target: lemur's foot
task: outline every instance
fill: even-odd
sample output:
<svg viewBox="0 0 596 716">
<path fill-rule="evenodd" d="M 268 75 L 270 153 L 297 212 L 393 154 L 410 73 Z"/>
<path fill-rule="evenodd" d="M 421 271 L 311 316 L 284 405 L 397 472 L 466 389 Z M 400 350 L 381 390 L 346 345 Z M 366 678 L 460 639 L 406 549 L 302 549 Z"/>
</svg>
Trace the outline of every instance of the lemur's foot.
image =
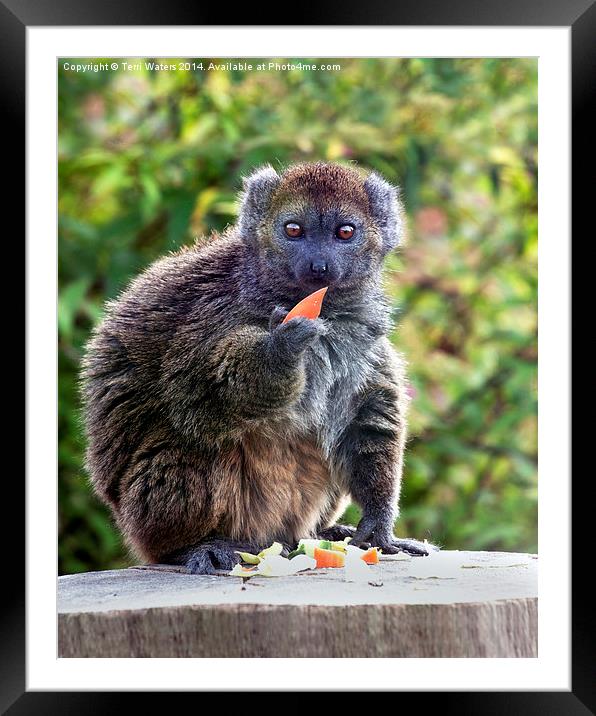
<svg viewBox="0 0 596 716">
<path fill-rule="evenodd" d="M 186 567 L 191 574 L 217 574 L 222 571 L 231 571 L 240 560 L 240 556 L 235 551 L 259 552 L 261 548 L 249 543 L 212 537 L 192 547 L 175 552 L 161 559 L 166 563 L 180 564 Z"/>
<path fill-rule="evenodd" d="M 394 537 L 392 529 L 392 523 L 384 519 L 380 519 L 373 514 L 363 516 L 351 541 L 352 545 L 363 547 L 365 539 L 373 546 L 378 547 L 383 553 L 388 554 L 406 553 L 412 556 L 428 556 L 431 551 L 438 551 L 439 547 L 427 542 L 423 543 L 413 539 L 401 539 Z"/>
<path fill-rule="evenodd" d="M 230 540 L 223 538 L 211 537 L 195 546 L 164 558 L 165 563 L 183 564 L 191 574 L 217 574 L 231 571 L 241 560 L 238 551 L 256 554 L 270 545 L 259 545 L 250 542 Z M 288 545 L 283 543 L 282 556 L 288 556 L 290 549 Z"/>
<path fill-rule="evenodd" d="M 240 556 L 235 551 L 236 546 L 223 540 L 214 540 L 197 546 L 193 552 L 188 558 L 185 565 L 191 574 L 217 574 L 219 570 L 231 571 L 240 560 Z"/>
<path fill-rule="evenodd" d="M 427 556 L 433 551 L 438 551 L 439 547 L 427 542 L 422 542 L 412 539 L 398 539 L 396 538 L 386 544 L 378 545 L 384 554 L 390 554 L 405 553 L 414 556 Z"/>
<path fill-rule="evenodd" d="M 320 539 L 332 541 L 341 541 L 348 537 L 352 538 L 356 532 L 356 528 L 352 526 L 339 524 L 336 524 L 318 531 L 318 538 Z M 366 545 L 367 543 L 363 541 L 362 546 Z"/>
<path fill-rule="evenodd" d="M 368 538 L 371 542 L 365 542 L 355 539 L 350 542 L 355 546 L 366 548 L 371 546 L 380 548 L 382 553 L 388 555 L 402 553 L 406 553 L 412 556 L 428 556 L 431 550 L 437 550 L 438 548 L 428 543 L 422 543 L 416 540 L 410 539 L 377 539 L 374 534 Z"/>
</svg>

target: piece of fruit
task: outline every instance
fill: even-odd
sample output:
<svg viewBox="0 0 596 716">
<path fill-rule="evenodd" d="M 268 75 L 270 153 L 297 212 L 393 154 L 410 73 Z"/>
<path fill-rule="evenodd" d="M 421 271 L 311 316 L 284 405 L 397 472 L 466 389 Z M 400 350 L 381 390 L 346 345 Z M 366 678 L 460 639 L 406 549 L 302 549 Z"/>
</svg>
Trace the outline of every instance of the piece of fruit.
<svg viewBox="0 0 596 716">
<path fill-rule="evenodd" d="M 240 564 L 236 564 L 232 570 L 228 574 L 231 576 L 237 576 L 245 578 L 255 576 L 257 573 L 257 569 L 254 567 L 248 568 L 244 567 Z"/>
<path fill-rule="evenodd" d="M 321 310 L 323 299 L 328 289 L 325 287 L 314 292 L 303 299 L 295 306 L 290 311 L 284 319 L 282 323 L 285 323 L 295 317 L 302 316 L 311 319 L 315 319 L 319 317 Z"/>
<path fill-rule="evenodd" d="M 315 547 L 313 556 L 316 561 L 317 568 L 324 568 L 331 567 L 336 568 L 345 566 L 345 554 L 339 551 L 330 549 L 323 549 L 319 547 Z"/>
<path fill-rule="evenodd" d="M 283 545 L 278 542 L 274 542 L 271 546 L 263 550 L 257 555 L 245 552 L 237 551 L 236 552 L 241 558 L 243 562 L 251 564 L 259 564 L 262 559 L 267 556 L 275 556 L 280 555 L 283 550 Z"/>
<path fill-rule="evenodd" d="M 318 548 L 330 550 L 332 549 L 332 544 L 329 540 L 309 539 L 301 539 L 298 544 L 298 550 L 302 549 L 305 554 L 311 557 L 314 557 L 314 549 Z"/>
<path fill-rule="evenodd" d="M 236 550 L 236 554 L 238 554 L 243 562 L 250 564 L 258 564 L 260 561 L 260 556 L 249 553 L 237 551 Z"/>
<path fill-rule="evenodd" d="M 289 553 L 288 558 L 290 560 L 300 555 L 304 555 L 306 554 L 304 545 L 300 544 L 297 548 Z"/>
<path fill-rule="evenodd" d="M 273 577 L 278 577 L 292 575 L 302 571 L 316 568 L 316 560 L 303 554 L 291 560 L 280 555 L 267 555 L 259 559 L 258 566 L 247 568 L 238 563 L 228 574 L 231 576 L 236 576 L 244 578 L 249 578 L 254 576 Z"/>
<path fill-rule="evenodd" d="M 262 559 L 267 556 L 276 556 L 280 555 L 283 549 L 283 545 L 278 542 L 273 542 L 271 546 L 261 551 L 257 556 Z"/>
<path fill-rule="evenodd" d="M 372 547 L 362 554 L 361 559 L 368 564 L 379 564 L 379 556 L 377 547 Z"/>
<path fill-rule="evenodd" d="M 357 560 L 362 561 L 361 557 L 365 554 L 365 550 L 361 549 L 361 548 L 350 545 L 346 545 L 346 558 L 349 560 Z"/>
<path fill-rule="evenodd" d="M 296 574 L 301 571 L 312 569 L 316 567 L 316 560 L 305 555 L 299 555 L 292 560 L 278 555 L 271 555 L 263 558 L 256 569 L 258 576 L 275 577 L 287 576 Z"/>
<path fill-rule="evenodd" d="M 331 549 L 346 553 L 347 551 L 347 542 L 344 540 L 340 541 L 335 541 L 331 542 Z"/>
<path fill-rule="evenodd" d="M 344 575 L 344 579 L 348 582 L 365 583 L 369 581 L 371 575 L 371 571 L 368 566 L 361 557 L 352 555 L 346 559 Z"/>
</svg>

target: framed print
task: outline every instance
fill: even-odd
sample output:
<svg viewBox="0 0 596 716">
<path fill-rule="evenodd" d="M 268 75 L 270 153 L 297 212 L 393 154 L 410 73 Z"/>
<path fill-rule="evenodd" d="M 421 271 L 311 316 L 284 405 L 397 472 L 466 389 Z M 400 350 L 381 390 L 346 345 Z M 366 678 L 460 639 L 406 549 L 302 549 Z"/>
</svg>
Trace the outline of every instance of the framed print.
<svg viewBox="0 0 596 716">
<path fill-rule="evenodd" d="M 479 7 L 467 2 L 302 12 L 293 25 L 219 25 L 215 14 L 180 3 L 82 7 L 6 2 L 1 6 L 5 104 L 16 135 L 26 121 L 27 371 L 26 549 L 10 567 L 15 594 L 5 613 L 3 706 L 11 713 L 118 708 L 114 691 L 408 691 L 467 712 L 587 713 L 595 708 L 588 609 L 571 585 L 571 569 L 580 576 L 579 551 L 571 549 L 571 131 L 576 153 L 589 144 L 587 107 L 593 87 L 595 10 L 589 1 L 558 5 L 527 1 Z M 581 514 L 583 484 L 575 482 L 573 544 L 590 543 Z M 576 179 L 574 218 L 587 210 L 589 183 Z M 18 182 L 11 182 L 8 206 L 15 202 Z"/>
</svg>

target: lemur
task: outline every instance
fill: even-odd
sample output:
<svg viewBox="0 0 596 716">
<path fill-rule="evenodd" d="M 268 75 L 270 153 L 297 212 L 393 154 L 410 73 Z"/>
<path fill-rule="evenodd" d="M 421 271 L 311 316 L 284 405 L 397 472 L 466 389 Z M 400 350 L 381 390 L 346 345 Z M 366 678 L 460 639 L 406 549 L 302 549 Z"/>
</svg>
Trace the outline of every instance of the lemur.
<svg viewBox="0 0 596 716">
<path fill-rule="evenodd" d="M 87 465 L 96 492 L 108 503 L 129 546 L 147 561 L 185 565 L 191 573 L 214 573 L 238 563 L 237 550 L 253 551 L 280 540 L 288 549 L 303 537 L 352 538 L 352 544 L 378 546 L 385 553 L 427 554 L 429 544 L 395 538 L 406 429 L 407 396 L 404 360 L 389 343 L 390 310 L 381 285 L 384 256 L 401 242 L 403 215 L 398 190 L 377 174 L 338 164 L 318 162 L 294 165 L 280 173 L 265 165 L 245 179 L 238 222 L 228 230 L 156 261 L 131 283 L 117 300 L 107 304 L 105 315 L 88 344 L 81 377 L 88 442 Z M 320 287 L 328 287 L 320 318 L 282 320 L 299 300 Z M 361 507 L 362 517 L 357 528 L 335 524 L 351 499 Z"/>
</svg>

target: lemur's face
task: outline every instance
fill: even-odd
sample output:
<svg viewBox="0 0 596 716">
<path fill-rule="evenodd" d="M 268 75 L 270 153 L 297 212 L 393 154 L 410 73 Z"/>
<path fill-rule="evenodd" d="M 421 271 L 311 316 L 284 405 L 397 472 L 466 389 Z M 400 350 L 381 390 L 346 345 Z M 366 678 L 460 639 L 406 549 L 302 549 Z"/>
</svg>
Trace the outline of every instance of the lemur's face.
<svg viewBox="0 0 596 716">
<path fill-rule="evenodd" d="M 401 226 L 400 211 L 396 190 L 374 173 L 365 176 L 354 168 L 333 164 L 316 163 L 296 165 L 279 175 L 269 166 L 254 173 L 247 181 L 239 227 L 244 238 L 258 245 L 259 274 L 270 277 L 271 285 L 280 285 L 306 293 L 328 285 L 332 291 L 366 285 L 368 279 L 379 273 L 385 254 L 398 243 Z"/>
<path fill-rule="evenodd" d="M 305 288 L 314 290 L 323 286 L 334 286 L 349 285 L 352 281 L 359 280 L 379 264 L 380 252 L 375 252 L 369 235 L 367 217 L 355 206 L 338 201 L 336 206 L 325 208 L 304 202 L 290 202 L 274 214 L 271 240 L 275 264 L 281 264 L 289 280 L 297 282 Z"/>
</svg>

